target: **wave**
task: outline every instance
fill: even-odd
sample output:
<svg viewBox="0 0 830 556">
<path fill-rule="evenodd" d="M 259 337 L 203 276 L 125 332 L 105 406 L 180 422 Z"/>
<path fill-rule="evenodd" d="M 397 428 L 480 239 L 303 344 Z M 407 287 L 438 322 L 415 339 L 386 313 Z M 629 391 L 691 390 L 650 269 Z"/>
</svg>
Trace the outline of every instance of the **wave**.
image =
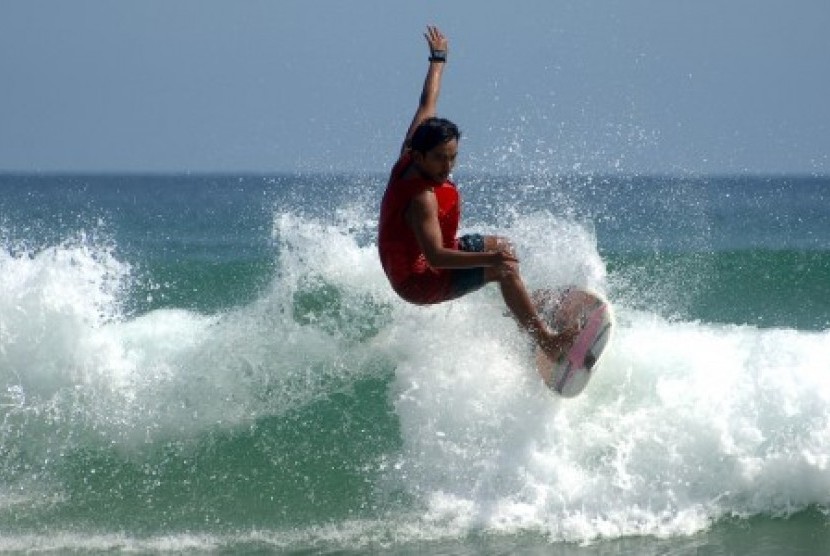
<svg viewBox="0 0 830 556">
<path fill-rule="evenodd" d="M 168 306 L 133 315 L 124 305 L 145 283 L 108 243 L 84 236 L 36 251 L 0 250 L 0 378 L 4 385 L 0 410 L 0 505 L 17 517 L 3 517 L 2 529 L 20 536 L 44 528 L 67 532 L 88 526 L 105 540 L 112 531 L 160 534 L 258 526 L 266 536 L 290 529 L 306 531 L 296 543 L 324 537 L 325 522 L 366 532 L 374 545 L 390 538 L 425 539 L 459 538 L 476 531 L 500 534 L 534 532 L 556 542 L 641 535 L 674 536 L 697 532 L 728 516 L 787 515 L 814 506 L 829 507 L 830 399 L 830 332 L 672 319 L 614 296 L 616 275 L 607 271 L 590 228 L 540 212 L 519 216 L 491 231 L 515 238 L 529 284 L 540 287 L 574 283 L 604 292 L 616 306 L 618 329 L 598 374 L 580 398 L 564 401 L 544 389 L 532 366 L 528 342 L 505 311 L 495 287 L 442 306 L 423 308 L 400 303 L 385 282 L 370 235 L 374 223 L 355 208 L 326 221 L 278 212 L 274 221 L 274 275 L 253 301 L 209 313 Z"/>
</svg>

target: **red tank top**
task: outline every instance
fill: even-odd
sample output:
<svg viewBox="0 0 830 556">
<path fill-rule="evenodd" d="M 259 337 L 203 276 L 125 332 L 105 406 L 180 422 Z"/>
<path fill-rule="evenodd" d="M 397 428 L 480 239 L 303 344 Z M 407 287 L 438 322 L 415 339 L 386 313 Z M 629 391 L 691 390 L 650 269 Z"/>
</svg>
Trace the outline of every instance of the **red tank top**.
<svg viewBox="0 0 830 556">
<path fill-rule="evenodd" d="M 378 247 L 382 266 L 393 287 L 399 286 L 412 275 L 438 271 L 429 266 L 413 232 L 406 220 L 404 214 L 413 197 L 424 190 L 432 188 L 436 196 L 438 207 L 438 216 L 444 247 L 454 248 L 457 242 L 456 238 L 460 217 L 460 197 L 454 184 L 449 180 L 440 184 L 424 178 L 418 177 L 401 178 L 412 162 L 411 154 L 407 152 L 398 161 L 393 168 L 381 205 L 378 235 Z"/>
</svg>

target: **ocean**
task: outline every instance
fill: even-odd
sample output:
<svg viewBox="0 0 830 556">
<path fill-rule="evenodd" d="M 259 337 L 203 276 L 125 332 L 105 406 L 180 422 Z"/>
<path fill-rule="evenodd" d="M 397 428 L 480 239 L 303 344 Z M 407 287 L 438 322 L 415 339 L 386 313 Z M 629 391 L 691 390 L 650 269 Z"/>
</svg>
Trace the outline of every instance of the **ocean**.
<svg viewBox="0 0 830 556">
<path fill-rule="evenodd" d="M 563 400 L 545 389 L 534 371 L 529 343 L 506 313 L 495 285 L 450 303 L 432 307 L 409 306 L 392 294 L 379 265 L 375 242 L 378 203 L 386 181 L 382 175 L 0 175 L 0 552 L 75 553 L 363 554 L 760 555 L 830 554 L 830 178 L 818 176 L 619 176 L 536 174 L 530 175 L 457 175 L 465 205 L 461 230 L 506 235 L 516 244 L 524 277 L 531 289 L 577 284 L 604 292 L 616 310 L 616 333 L 591 383 L 578 398 Z"/>
</svg>

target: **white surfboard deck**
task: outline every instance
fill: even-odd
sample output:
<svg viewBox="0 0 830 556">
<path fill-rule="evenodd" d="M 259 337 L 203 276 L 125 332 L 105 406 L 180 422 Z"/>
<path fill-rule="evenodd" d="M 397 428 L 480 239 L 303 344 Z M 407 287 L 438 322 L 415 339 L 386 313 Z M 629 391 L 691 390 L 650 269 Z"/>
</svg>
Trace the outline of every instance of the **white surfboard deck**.
<svg viewBox="0 0 830 556">
<path fill-rule="evenodd" d="M 568 348 L 554 361 L 540 349 L 536 348 L 536 362 L 537 370 L 547 386 L 562 397 L 573 397 L 581 393 L 589 381 L 609 343 L 614 325 L 612 308 L 609 303 L 598 294 L 578 287 L 569 287 L 555 290 L 537 290 L 533 295 L 539 314 L 555 330 L 563 330 L 576 325 L 579 332 Z"/>
</svg>

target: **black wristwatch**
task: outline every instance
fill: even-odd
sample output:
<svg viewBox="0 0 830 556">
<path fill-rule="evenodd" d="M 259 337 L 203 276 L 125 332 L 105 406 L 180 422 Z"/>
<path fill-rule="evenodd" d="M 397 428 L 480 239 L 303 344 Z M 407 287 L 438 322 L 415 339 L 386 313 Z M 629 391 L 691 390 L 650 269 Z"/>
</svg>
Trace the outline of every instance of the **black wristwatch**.
<svg viewBox="0 0 830 556">
<path fill-rule="evenodd" d="M 447 50 L 433 50 L 429 59 L 430 62 L 436 62 L 445 63 L 447 60 Z"/>
</svg>

